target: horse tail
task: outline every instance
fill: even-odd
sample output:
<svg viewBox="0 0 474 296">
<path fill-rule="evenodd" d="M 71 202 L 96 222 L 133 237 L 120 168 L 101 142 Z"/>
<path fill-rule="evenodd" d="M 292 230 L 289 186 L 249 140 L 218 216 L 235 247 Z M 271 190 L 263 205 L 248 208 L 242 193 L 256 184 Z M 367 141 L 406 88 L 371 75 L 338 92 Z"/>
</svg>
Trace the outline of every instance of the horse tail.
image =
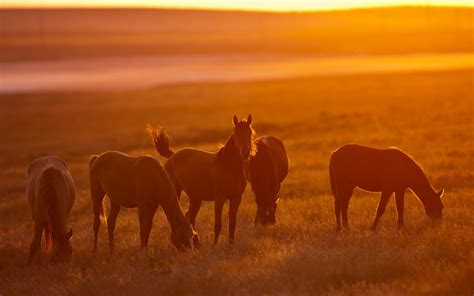
<svg viewBox="0 0 474 296">
<path fill-rule="evenodd" d="M 107 225 L 107 215 L 104 209 L 105 197 L 101 202 L 99 206 L 99 216 L 102 223 L 102 224 Z"/>
<path fill-rule="evenodd" d="M 104 209 L 104 204 L 105 200 L 104 197 L 105 193 L 100 183 L 97 178 L 96 174 L 92 172 L 96 170 L 92 166 L 97 163 L 96 160 L 100 157 L 97 155 L 92 155 L 89 160 L 89 164 L 90 170 L 89 169 L 90 187 L 90 192 L 94 207 L 94 208 L 98 209 L 100 219 L 103 224 L 107 224 L 107 217 L 106 213 Z"/>
<path fill-rule="evenodd" d="M 90 168 L 98 157 L 97 155 L 92 155 L 89 160 L 89 166 Z"/>
<path fill-rule="evenodd" d="M 58 178 L 63 178 L 62 172 L 54 167 L 50 166 L 43 171 L 38 180 L 39 182 L 39 186 L 38 197 L 43 204 L 43 208 L 47 219 L 47 228 L 45 236 L 47 244 L 48 249 L 52 249 L 54 242 L 51 237 L 54 232 L 58 232 L 60 228 L 60 218 L 58 204 L 58 190 L 55 183 Z"/>
<path fill-rule="evenodd" d="M 156 129 L 154 128 L 150 125 L 148 125 L 147 130 L 150 135 L 155 146 L 155 148 L 160 155 L 169 158 L 175 153 L 170 147 L 169 137 L 164 128 L 160 126 Z"/>
</svg>

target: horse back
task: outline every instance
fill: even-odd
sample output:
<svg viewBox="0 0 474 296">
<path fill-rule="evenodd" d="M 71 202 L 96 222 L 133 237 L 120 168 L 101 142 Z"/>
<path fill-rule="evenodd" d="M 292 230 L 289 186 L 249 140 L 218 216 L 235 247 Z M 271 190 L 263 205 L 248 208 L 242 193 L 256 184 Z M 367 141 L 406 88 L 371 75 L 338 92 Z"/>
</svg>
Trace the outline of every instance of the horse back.
<svg viewBox="0 0 474 296">
<path fill-rule="evenodd" d="M 371 191 L 381 191 L 386 189 L 395 190 L 407 186 L 408 180 L 415 172 L 414 162 L 410 157 L 400 150 L 394 148 L 384 149 L 380 149 L 354 144 L 348 144 L 341 147 L 332 153 L 329 167 L 330 169 L 331 178 L 335 178 L 339 185 L 343 182 L 352 187 L 358 186 L 363 189 Z"/>
<path fill-rule="evenodd" d="M 33 218 L 41 217 L 47 219 L 49 214 L 48 213 L 52 208 L 65 218 L 69 213 L 75 199 L 75 190 L 73 180 L 67 168 L 65 161 L 60 158 L 53 156 L 46 156 L 38 159 L 32 162 L 27 171 L 27 196 L 32 210 Z"/>
<path fill-rule="evenodd" d="M 150 156 L 131 156 L 121 152 L 115 151 L 109 151 L 101 154 L 97 158 L 92 164 L 90 169 L 91 187 L 100 187 L 113 203 L 129 208 L 135 208 L 141 203 L 152 203 L 156 205 L 161 195 L 169 193 L 171 185 L 169 178 L 158 160 Z"/>
</svg>

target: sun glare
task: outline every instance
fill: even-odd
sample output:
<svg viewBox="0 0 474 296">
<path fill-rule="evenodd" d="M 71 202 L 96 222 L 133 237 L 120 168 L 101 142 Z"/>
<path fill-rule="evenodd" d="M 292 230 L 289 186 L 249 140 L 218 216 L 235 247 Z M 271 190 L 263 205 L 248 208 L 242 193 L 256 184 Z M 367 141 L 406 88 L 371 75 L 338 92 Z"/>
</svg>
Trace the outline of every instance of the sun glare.
<svg viewBox="0 0 474 296">
<path fill-rule="evenodd" d="M 243 1 L 235 0 L 224 1 L 210 0 L 197 1 L 191 0 L 104 0 L 88 1 L 66 0 L 5 0 L 0 3 L 0 7 L 20 7 L 24 8 L 29 7 L 142 7 L 165 8 L 188 8 L 213 9 L 263 10 L 274 11 L 296 11 L 319 10 L 344 9 L 367 7 L 390 6 L 413 5 L 454 6 L 467 6 L 472 7 L 474 4 L 471 0 L 437 0 L 415 1 L 393 0 L 335 0 L 331 1 L 325 0 L 280 0 L 276 1 L 272 0 Z"/>
</svg>

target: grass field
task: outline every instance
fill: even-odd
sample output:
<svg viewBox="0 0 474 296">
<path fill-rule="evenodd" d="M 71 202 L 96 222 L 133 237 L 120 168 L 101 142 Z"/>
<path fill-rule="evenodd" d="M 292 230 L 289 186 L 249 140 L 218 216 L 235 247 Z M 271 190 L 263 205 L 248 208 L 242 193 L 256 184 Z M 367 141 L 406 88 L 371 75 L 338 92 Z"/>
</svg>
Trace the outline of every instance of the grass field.
<svg viewBox="0 0 474 296">
<path fill-rule="evenodd" d="M 473 71 L 446 71 L 374 75 L 340 76 L 239 83 L 216 83 L 167 86 L 149 90 L 124 92 L 3 95 L 0 99 L 1 136 L 0 159 L 0 294 L 62 295 L 67 294 L 118 295 L 135 293 L 168 295 L 275 294 L 381 295 L 472 295 L 474 291 L 474 170 Z M 155 218 L 148 255 L 139 252 L 138 218 L 136 210 L 121 209 L 116 230 L 117 253 L 112 257 L 108 252 L 105 227 L 101 227 L 99 253 L 95 258 L 92 254 L 92 211 L 88 191 L 88 156 L 108 150 L 120 150 L 134 155 L 147 154 L 156 155 L 146 134 L 146 123 L 165 125 L 175 148 L 190 146 L 214 150 L 230 136 L 234 112 L 241 118 L 252 112 L 256 133 L 279 136 L 285 142 L 291 162 L 290 173 L 282 188 L 276 226 L 257 229 L 253 223 L 256 207 L 248 185 L 238 216 L 236 245 L 227 244 L 227 219 L 224 219 L 224 238 L 213 248 L 213 203 L 204 204 L 197 218 L 197 227 L 203 244 L 199 251 L 182 254 L 174 250 L 169 239 L 170 231 L 161 208 Z M 401 234 L 397 234 L 395 205 L 392 199 L 376 234 L 368 231 L 380 195 L 358 191 L 354 194 L 349 210 L 350 232 L 337 234 L 328 179 L 328 162 L 331 151 L 348 141 L 381 147 L 397 146 L 409 153 L 423 166 L 434 187 L 446 189 L 444 219 L 441 226 L 433 226 L 424 213 L 423 207 L 412 193 L 407 194 L 405 215 L 406 227 Z M 69 223 L 75 234 L 72 241 L 75 253 L 69 265 L 50 265 L 43 250 L 32 268 L 26 268 L 27 253 L 33 232 L 33 225 L 24 191 L 26 167 L 35 157 L 55 153 L 68 161 L 77 189 L 76 201 Z M 181 199 L 183 209 L 187 208 L 187 196 Z"/>
</svg>

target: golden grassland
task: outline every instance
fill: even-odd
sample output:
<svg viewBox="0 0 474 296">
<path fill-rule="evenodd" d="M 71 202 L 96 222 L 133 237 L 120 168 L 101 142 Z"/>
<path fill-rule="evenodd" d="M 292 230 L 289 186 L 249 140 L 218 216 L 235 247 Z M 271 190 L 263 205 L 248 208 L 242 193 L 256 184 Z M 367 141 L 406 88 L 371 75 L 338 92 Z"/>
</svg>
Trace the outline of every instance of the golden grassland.
<svg viewBox="0 0 474 296">
<path fill-rule="evenodd" d="M 471 295 L 474 291 L 474 172 L 473 71 L 456 71 L 326 77 L 241 83 L 216 83 L 167 86 L 150 90 L 110 93 L 68 93 L 4 95 L 0 98 L 1 135 L 0 162 L 0 295 L 33 294 L 37 295 L 78 294 L 116 295 L 137 293 L 146 294 L 249 294 L 408 295 Z M 121 209 L 116 230 L 117 253 L 112 257 L 108 252 L 105 227 L 101 227 L 99 253 L 95 258 L 92 254 L 92 213 L 88 190 L 88 156 L 108 150 L 120 150 L 134 155 L 147 154 L 156 155 L 145 132 L 146 124 L 165 124 L 175 148 L 191 146 L 214 151 L 230 135 L 234 113 L 242 117 L 252 112 L 257 133 L 279 136 L 285 142 L 291 162 L 290 174 L 283 185 L 275 226 L 264 228 L 254 226 L 255 203 L 248 186 L 238 215 L 237 240 L 234 245 L 227 244 L 227 218 L 224 225 L 224 235 L 217 246 L 212 246 L 214 212 L 212 203 L 204 204 L 197 218 L 197 226 L 202 242 L 201 250 L 182 254 L 174 250 L 169 239 L 170 231 L 161 209 L 155 217 L 148 254 L 140 253 L 137 211 Z M 421 205 L 412 193 L 407 194 L 405 215 L 406 227 L 401 234 L 397 233 L 395 205 L 392 199 L 376 234 L 368 231 L 380 195 L 359 191 L 354 194 L 349 211 L 350 232 L 335 233 L 333 202 L 328 183 L 328 162 L 331 151 L 348 141 L 381 147 L 398 146 L 410 154 L 423 166 L 435 189 L 446 188 L 443 225 L 434 226 L 428 220 Z M 25 267 L 33 226 L 24 191 L 25 168 L 32 159 L 47 154 L 59 155 L 67 160 L 77 187 L 77 195 L 70 222 L 75 234 L 72 241 L 75 251 L 72 263 L 65 265 L 50 265 L 43 250 L 32 268 Z M 183 196 L 181 203 L 186 209 L 187 197 Z"/>
</svg>

